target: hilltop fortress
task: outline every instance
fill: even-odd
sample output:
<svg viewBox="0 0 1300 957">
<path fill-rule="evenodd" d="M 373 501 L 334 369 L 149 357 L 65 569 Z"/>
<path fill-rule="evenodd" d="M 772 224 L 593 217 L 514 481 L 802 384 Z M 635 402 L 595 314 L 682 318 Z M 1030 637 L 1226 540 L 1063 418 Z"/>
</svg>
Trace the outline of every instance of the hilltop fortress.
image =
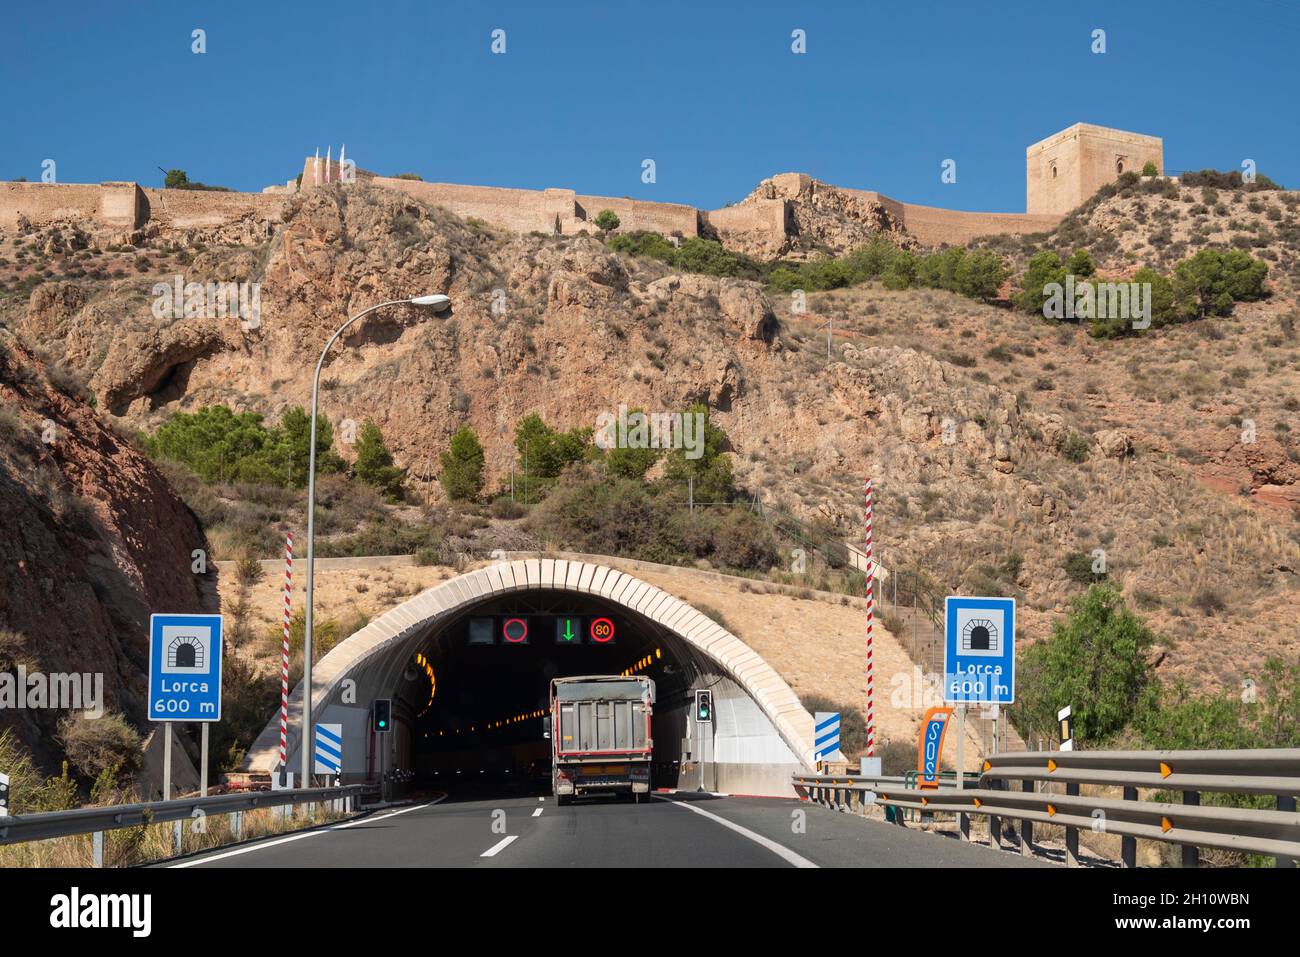
<svg viewBox="0 0 1300 957">
<path fill-rule="evenodd" d="M 873 191 L 834 187 L 800 173 L 782 173 L 764 181 L 743 201 L 717 210 L 702 210 L 687 205 L 581 194 L 565 188 L 531 190 L 434 183 L 356 171 L 356 181 L 402 192 L 466 218 L 475 218 L 508 231 L 571 234 L 598 231 L 593 221 L 602 210 L 612 210 L 620 219 L 620 231 L 650 230 L 674 238 L 704 237 L 717 239 L 730 249 L 763 258 L 807 255 L 818 249 L 844 250 L 882 232 L 901 244 L 960 245 L 979 235 L 1039 232 L 1053 228 L 1067 213 L 1120 174 L 1152 162 L 1163 175 L 1163 151 L 1161 138 L 1078 123 L 1026 149 L 1026 213 L 963 212 L 904 203 Z M 272 231 L 293 193 L 339 182 L 337 163 L 327 174 L 322 160 L 307 158 L 300 178 L 258 193 L 144 188 L 133 182 L 86 184 L 0 183 L 0 228 L 25 230 L 70 220 L 120 232 L 126 243 L 141 229 L 187 230 L 236 225 L 247 231 Z"/>
</svg>

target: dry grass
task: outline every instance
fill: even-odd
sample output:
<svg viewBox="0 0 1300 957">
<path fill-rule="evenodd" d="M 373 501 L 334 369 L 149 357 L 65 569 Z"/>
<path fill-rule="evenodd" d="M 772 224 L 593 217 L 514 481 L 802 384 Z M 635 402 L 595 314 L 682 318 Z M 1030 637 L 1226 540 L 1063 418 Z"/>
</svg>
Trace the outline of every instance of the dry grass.
<svg viewBox="0 0 1300 957">
<path fill-rule="evenodd" d="M 104 833 L 104 867 L 127 867 L 163 860 L 173 856 L 174 822 L 113 830 Z M 57 867 L 88 868 L 93 866 L 93 838 L 89 834 L 0 847 L 0 867 Z M 248 840 L 305 829 L 338 820 L 346 816 L 328 809 L 323 805 L 314 805 L 314 813 L 308 815 L 303 808 L 294 816 L 287 816 L 278 808 L 260 809 L 243 813 L 241 840 Z M 220 815 L 183 823 L 182 854 L 188 854 L 234 844 L 231 815 Z"/>
</svg>

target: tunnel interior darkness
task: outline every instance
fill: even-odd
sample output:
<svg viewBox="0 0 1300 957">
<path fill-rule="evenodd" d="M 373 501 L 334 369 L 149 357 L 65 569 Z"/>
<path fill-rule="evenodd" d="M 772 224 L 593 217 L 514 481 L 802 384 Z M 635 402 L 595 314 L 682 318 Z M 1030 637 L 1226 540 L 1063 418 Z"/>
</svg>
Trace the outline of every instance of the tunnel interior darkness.
<svg viewBox="0 0 1300 957">
<path fill-rule="evenodd" d="M 676 786 L 681 772 L 681 740 L 694 689 L 716 680 L 716 666 L 677 636 L 623 606 L 592 595 L 558 591 L 537 590 L 507 594 L 467 608 L 434 629 L 423 639 L 392 690 L 397 721 L 408 728 L 396 764 L 414 773 L 417 785 L 449 786 L 458 789 L 528 789 L 549 792 L 549 742 L 543 734 L 543 717 L 548 713 L 549 681 L 556 676 L 642 674 L 656 681 L 656 699 L 653 723 L 655 786 Z"/>
</svg>

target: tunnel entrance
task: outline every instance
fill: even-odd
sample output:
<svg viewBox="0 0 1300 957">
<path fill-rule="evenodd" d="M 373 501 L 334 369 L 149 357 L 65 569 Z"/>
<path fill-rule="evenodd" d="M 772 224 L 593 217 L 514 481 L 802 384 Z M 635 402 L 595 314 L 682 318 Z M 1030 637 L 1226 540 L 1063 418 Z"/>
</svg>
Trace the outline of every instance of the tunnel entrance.
<svg viewBox="0 0 1300 957">
<path fill-rule="evenodd" d="M 397 606 L 336 646 L 319 662 L 314 677 L 313 722 L 339 724 L 343 735 L 342 782 L 372 781 L 395 770 L 414 785 L 448 790 L 495 789 L 550 791 L 549 744 L 542 731 L 552 677 L 640 674 L 656 682 L 656 700 L 652 721 L 654 786 L 793 795 L 790 774 L 813 766 L 813 721 L 781 676 L 739 638 L 689 604 L 621 570 L 578 559 L 527 559 L 494 563 L 446 581 Z M 274 716 L 250 749 L 245 769 L 271 771 L 278 767 L 279 719 Z M 289 769 L 298 766 L 302 688 L 289 698 Z M 370 721 L 377 699 L 393 700 L 393 733 L 376 735 Z M 695 692 L 706 689 L 712 694 L 712 709 L 704 721 L 692 712 Z"/>
<path fill-rule="evenodd" d="M 550 590 L 514 594 L 470 607 L 433 632 L 415 653 L 415 669 L 408 668 L 395 695 L 411 720 L 411 766 L 417 786 L 550 793 L 550 742 L 544 735 L 551 678 L 576 676 L 638 674 L 655 680 L 656 700 L 651 726 L 654 743 L 653 781 L 676 787 L 680 775 L 683 713 L 693 699 L 692 686 L 707 673 L 687 646 L 659 625 L 606 600 Z"/>
</svg>

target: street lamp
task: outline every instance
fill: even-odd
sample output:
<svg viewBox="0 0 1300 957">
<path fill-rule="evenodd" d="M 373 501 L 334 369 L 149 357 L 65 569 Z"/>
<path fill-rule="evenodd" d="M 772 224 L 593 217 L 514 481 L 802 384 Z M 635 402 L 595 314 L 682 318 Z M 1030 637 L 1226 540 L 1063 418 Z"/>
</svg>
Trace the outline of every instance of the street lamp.
<svg viewBox="0 0 1300 957">
<path fill-rule="evenodd" d="M 311 777 L 311 763 L 313 748 L 311 737 L 313 608 L 314 588 L 314 512 L 316 465 L 316 445 L 319 385 L 322 368 L 329 350 L 347 328 L 363 317 L 382 308 L 395 305 L 413 305 L 441 313 L 452 304 L 447 295 L 435 294 L 384 302 L 368 308 L 349 319 L 335 331 L 326 344 L 316 365 L 313 383 L 309 448 L 309 491 L 307 533 L 307 572 L 304 641 L 303 708 L 301 750 L 302 786 L 307 787 Z"/>
</svg>

